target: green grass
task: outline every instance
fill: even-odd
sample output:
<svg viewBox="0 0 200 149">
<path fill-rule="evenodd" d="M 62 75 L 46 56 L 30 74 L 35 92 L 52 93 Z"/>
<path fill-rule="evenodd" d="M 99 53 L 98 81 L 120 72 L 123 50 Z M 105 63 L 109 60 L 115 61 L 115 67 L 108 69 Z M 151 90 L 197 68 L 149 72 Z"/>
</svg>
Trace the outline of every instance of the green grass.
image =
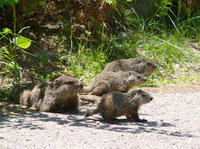
<svg viewBox="0 0 200 149">
<path fill-rule="evenodd" d="M 107 57 L 105 51 L 106 50 L 101 50 L 100 48 L 94 49 L 87 48 L 82 45 L 79 45 L 78 50 L 77 52 L 71 52 L 67 54 L 61 55 L 59 59 L 62 64 L 63 72 L 64 74 L 68 74 L 75 77 L 79 78 L 79 79 L 87 84 L 89 80 L 91 80 L 94 76 L 102 71 L 106 62 Z"/>
<path fill-rule="evenodd" d="M 159 34 L 155 34 L 143 31 L 139 31 L 131 37 L 130 41 L 120 41 L 116 38 L 117 39 L 112 39 L 113 43 L 107 50 L 105 45 L 95 48 L 89 48 L 85 45 L 78 45 L 78 52 L 71 52 L 66 55 L 61 55 L 60 60 L 63 65 L 65 74 L 69 74 L 73 76 L 78 78 L 87 84 L 94 76 L 102 71 L 107 63 L 113 59 L 128 58 L 132 57 L 143 56 L 155 62 L 158 66 L 155 72 L 150 75 L 147 82 L 144 86 L 158 86 L 174 84 L 181 84 L 193 82 L 198 81 L 199 78 L 198 73 L 200 72 L 192 72 L 193 70 L 189 72 L 185 73 L 186 70 L 188 70 L 188 65 L 200 64 L 200 53 L 194 53 L 186 41 L 190 40 L 180 34 L 178 35 L 172 32 Z M 115 42 L 121 42 L 121 48 L 116 50 Z M 192 74 L 193 78 L 190 78 L 190 73 Z M 179 75 L 183 73 L 185 75 Z"/>
<path fill-rule="evenodd" d="M 10 90 L 9 88 L 3 88 L 1 89 L 0 90 L 0 102 L 3 101 L 8 101 L 9 100 L 9 96 Z"/>
<path fill-rule="evenodd" d="M 146 57 L 154 61 L 158 66 L 158 67 L 154 73 L 150 77 L 149 75 L 148 82 L 144 85 L 147 86 L 157 86 L 175 84 L 179 84 L 180 82 L 185 83 L 183 82 L 188 83 L 193 80 L 189 77 L 188 73 L 190 73 L 195 77 L 192 79 L 198 81 L 198 73 L 200 72 L 191 72 L 193 71 L 191 68 L 190 72 L 185 73 L 185 71 L 189 69 L 187 65 L 195 65 L 200 68 L 200 52 L 195 52 L 191 50 L 191 46 L 185 41 L 189 40 L 183 36 L 178 35 L 171 33 L 156 34 L 142 33 L 144 34 L 140 34 L 140 39 L 137 44 L 138 48 L 137 52 L 141 55 Z M 180 75 L 180 74 L 185 74 L 181 76 Z"/>
<path fill-rule="evenodd" d="M 190 46 L 191 42 L 200 42 L 200 9 L 189 9 L 186 15 L 182 15 L 182 11 L 181 0 L 179 0 L 178 11 L 173 11 L 175 7 L 171 4 L 171 0 L 162 0 L 158 1 L 153 1 L 156 3 L 155 7 L 156 11 L 151 17 L 147 18 L 142 17 L 136 13 L 126 0 L 126 6 L 124 6 L 124 14 L 121 16 L 122 20 L 116 20 L 120 26 L 121 30 L 112 29 L 115 33 L 111 31 L 106 32 L 107 28 L 104 25 L 98 26 L 91 32 L 88 27 L 83 34 L 85 39 L 79 41 L 75 36 L 73 29 L 77 24 L 73 24 L 69 21 L 65 23 L 63 30 L 59 31 L 58 35 L 49 40 L 49 46 L 57 51 L 59 58 L 55 64 L 60 68 L 60 72 L 52 72 L 45 76 L 41 76 L 43 80 L 51 80 L 57 76 L 63 74 L 67 74 L 79 79 L 87 85 L 89 84 L 90 80 L 103 70 L 106 64 L 112 60 L 142 56 L 143 56 L 155 62 L 158 66 L 155 72 L 148 76 L 148 80 L 147 83 L 141 86 L 163 86 L 163 85 L 195 83 L 199 82 L 200 78 L 199 71 L 195 71 L 194 66 L 200 69 L 200 52 L 192 50 Z M 9 90 L 4 89 L 0 90 L 1 98 L 7 100 L 6 97 Z M 94 37 L 98 32 L 100 37 L 96 38 Z M 8 74 L 12 71 L 8 69 Z M 0 53 L 0 58 L 2 57 L 2 53 Z"/>
</svg>

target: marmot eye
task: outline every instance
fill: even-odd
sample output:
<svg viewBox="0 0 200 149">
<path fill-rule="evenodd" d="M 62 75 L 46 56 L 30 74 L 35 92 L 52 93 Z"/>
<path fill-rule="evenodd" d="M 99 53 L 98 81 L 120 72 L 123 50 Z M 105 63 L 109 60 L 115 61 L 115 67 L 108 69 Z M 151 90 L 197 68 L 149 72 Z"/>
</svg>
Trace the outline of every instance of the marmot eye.
<svg viewBox="0 0 200 149">
<path fill-rule="evenodd" d="M 69 81 L 64 84 L 74 85 L 73 84 L 75 83 L 73 81 Z"/>
<path fill-rule="evenodd" d="M 141 76 L 137 76 L 137 79 L 141 79 Z"/>
<path fill-rule="evenodd" d="M 128 76 L 132 76 L 132 73 L 129 73 Z"/>
</svg>

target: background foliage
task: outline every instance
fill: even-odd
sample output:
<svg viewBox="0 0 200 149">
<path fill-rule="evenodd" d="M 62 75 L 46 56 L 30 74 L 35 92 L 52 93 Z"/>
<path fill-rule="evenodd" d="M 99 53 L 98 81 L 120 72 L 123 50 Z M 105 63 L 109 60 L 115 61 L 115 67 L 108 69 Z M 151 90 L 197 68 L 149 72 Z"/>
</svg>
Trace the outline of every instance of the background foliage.
<svg viewBox="0 0 200 149">
<path fill-rule="evenodd" d="M 29 81 L 42 81 L 51 80 L 64 73 L 78 78 L 87 84 L 95 75 L 102 71 L 106 63 L 117 59 L 144 56 L 155 62 L 159 66 L 154 74 L 148 77 L 148 81 L 144 86 L 154 86 L 194 82 L 199 81 L 199 74 L 200 67 L 199 52 L 198 50 L 200 37 L 200 2 L 197 0 L 123 0 L 118 1 L 114 0 L 74 0 L 76 1 L 66 0 L 64 1 L 56 0 L 0 0 L 0 50 L 1 48 L 0 57 L 1 72 L 0 79 L 3 80 L 8 79 L 11 84 L 16 83 L 21 83 Z M 192 48 L 194 44 L 196 48 Z"/>
</svg>

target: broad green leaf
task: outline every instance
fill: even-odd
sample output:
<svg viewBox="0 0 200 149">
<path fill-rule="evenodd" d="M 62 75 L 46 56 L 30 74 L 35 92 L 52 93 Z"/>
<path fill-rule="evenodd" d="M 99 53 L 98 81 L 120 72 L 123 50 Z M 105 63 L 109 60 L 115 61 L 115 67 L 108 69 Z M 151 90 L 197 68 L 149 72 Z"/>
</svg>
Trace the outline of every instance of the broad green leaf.
<svg viewBox="0 0 200 149">
<path fill-rule="evenodd" d="M 21 37 L 17 37 L 16 43 L 16 47 L 17 46 L 21 48 L 26 49 L 31 45 L 31 40 L 25 37 L 19 36 Z"/>
</svg>

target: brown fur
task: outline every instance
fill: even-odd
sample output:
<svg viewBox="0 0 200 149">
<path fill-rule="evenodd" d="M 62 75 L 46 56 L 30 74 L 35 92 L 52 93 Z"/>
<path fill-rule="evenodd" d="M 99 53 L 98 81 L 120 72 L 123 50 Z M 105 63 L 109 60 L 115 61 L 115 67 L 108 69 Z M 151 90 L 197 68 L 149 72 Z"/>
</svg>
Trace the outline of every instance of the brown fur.
<svg viewBox="0 0 200 149">
<path fill-rule="evenodd" d="M 57 112 L 66 111 L 70 110 L 77 111 L 79 106 L 79 100 L 78 95 L 79 91 L 83 88 L 83 84 L 82 84 L 78 81 L 80 80 L 64 75 L 49 83 L 41 83 L 36 85 L 34 84 L 30 84 L 19 86 L 14 87 L 11 93 L 11 99 L 14 99 L 19 101 L 19 103 L 23 105 L 35 107 L 36 109 L 40 111 L 51 112 Z"/>
<path fill-rule="evenodd" d="M 107 71 L 99 74 L 91 81 L 91 85 L 89 86 L 88 91 L 89 92 L 93 95 L 95 95 L 100 96 L 109 92 L 116 91 L 126 92 L 131 88 L 134 86 L 144 83 L 148 80 L 143 76 L 142 75 L 132 71 L 122 72 L 124 71 L 118 72 Z"/>
<path fill-rule="evenodd" d="M 153 98 L 151 95 L 141 90 L 137 90 L 135 91 L 131 91 L 127 93 L 116 92 L 112 92 L 104 95 L 101 100 L 98 106 L 95 110 L 89 111 L 86 113 L 85 117 L 91 116 L 94 114 L 100 113 L 102 116 L 106 121 L 110 121 L 116 118 L 117 117 L 125 115 L 127 118 L 133 120 L 133 121 L 146 122 L 146 120 L 142 119 L 139 118 L 138 111 L 140 107 L 144 104 L 149 103 Z"/>
<path fill-rule="evenodd" d="M 142 57 L 137 57 L 139 58 L 122 59 L 113 61 L 107 64 L 105 68 L 104 67 L 104 71 L 111 71 L 115 72 L 120 71 L 135 71 L 139 73 L 146 73 L 154 71 L 157 66 L 152 62 L 146 58 Z"/>
</svg>

